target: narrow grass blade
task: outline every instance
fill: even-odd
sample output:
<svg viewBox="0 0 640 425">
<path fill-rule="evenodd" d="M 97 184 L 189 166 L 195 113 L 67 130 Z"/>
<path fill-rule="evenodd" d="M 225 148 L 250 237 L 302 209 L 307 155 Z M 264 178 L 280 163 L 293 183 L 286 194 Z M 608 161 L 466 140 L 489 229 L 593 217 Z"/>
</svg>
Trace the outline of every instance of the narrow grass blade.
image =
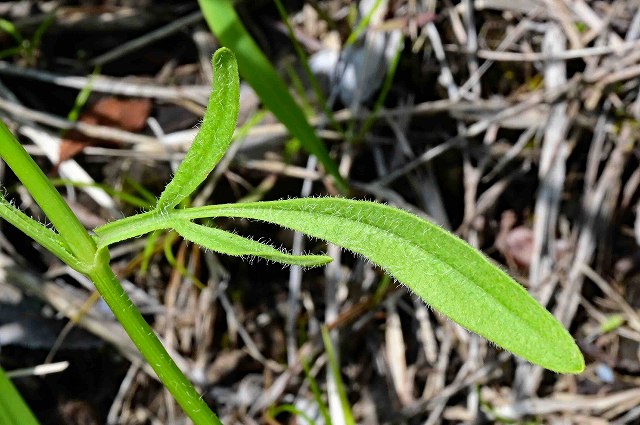
<svg viewBox="0 0 640 425">
<path fill-rule="evenodd" d="M 80 117 L 82 111 L 86 105 L 93 90 L 93 85 L 96 79 L 99 75 L 101 71 L 99 67 L 95 67 L 85 86 L 81 90 L 78 94 L 71 109 L 67 115 L 67 119 L 70 121 L 76 122 Z M 67 133 L 69 131 L 63 131 L 63 134 Z"/>
<path fill-rule="evenodd" d="M 329 174 L 333 176 L 341 190 L 346 191 L 348 186 L 339 173 L 337 165 L 330 157 L 326 148 L 313 129 L 309 124 L 301 109 L 288 92 L 286 85 L 252 38 L 249 34 L 236 13 L 230 0 L 200 0 L 199 4 L 210 28 L 223 45 L 230 48 L 235 52 L 238 61 L 240 74 L 254 89 L 260 97 L 262 101 L 290 131 L 291 135 L 300 140 L 306 150 L 316 156 L 326 169 Z"/>
<path fill-rule="evenodd" d="M 213 89 L 201 127 L 193 142 L 192 146 L 179 166 L 173 179 L 167 186 L 158 200 L 157 209 L 162 210 L 173 208 L 192 193 L 206 178 L 228 149 L 231 142 L 236 125 L 239 108 L 239 81 L 237 65 L 234 55 L 229 49 L 221 48 L 213 56 L 212 63 L 214 68 Z"/>
<path fill-rule="evenodd" d="M 343 135 L 345 131 L 340 124 L 335 118 L 333 111 L 329 108 L 327 100 L 318 81 L 311 68 L 308 57 L 299 41 L 297 39 L 294 30 L 289 21 L 289 17 L 285 8 L 281 0 L 275 0 L 274 2 L 277 8 L 283 23 L 286 25 L 289 36 L 300 62 L 310 83 L 316 97 L 317 102 L 322 106 L 323 110 L 332 126 L 335 129 Z"/>
<path fill-rule="evenodd" d="M 152 203 L 145 199 L 127 193 L 122 191 L 119 191 L 108 185 L 94 182 L 86 183 L 88 182 L 81 182 L 65 179 L 52 179 L 51 181 L 54 186 L 64 186 L 68 185 L 79 188 L 92 187 L 101 189 L 112 197 L 117 198 L 135 207 L 146 209 L 153 208 L 156 201 L 155 196 Z"/>
<path fill-rule="evenodd" d="M 287 404 L 283 405 L 270 407 L 267 411 L 266 414 L 269 419 L 269 423 L 278 423 L 275 418 L 281 413 L 288 413 L 296 417 L 302 418 L 308 425 L 316 425 L 316 422 L 303 411 L 292 404 Z M 331 424 L 328 421 L 327 424 Z"/>
<path fill-rule="evenodd" d="M 345 48 L 355 43 L 363 32 L 366 30 L 373 15 L 382 4 L 382 0 L 376 0 L 376 3 L 371 8 L 368 12 L 360 21 L 357 26 L 349 36 L 345 43 L 344 48 Z"/>
<path fill-rule="evenodd" d="M 172 248 L 173 242 L 177 239 L 179 235 L 175 232 L 171 232 L 168 237 L 164 239 L 163 244 L 165 258 L 171 267 L 176 271 L 184 278 L 192 281 L 195 286 L 201 290 L 205 289 L 206 285 L 205 285 L 199 280 L 197 276 L 190 272 L 185 266 L 182 261 L 178 260 L 173 253 Z"/>
<path fill-rule="evenodd" d="M 345 387 L 341 375 L 339 363 L 327 328 L 324 325 L 321 330 L 323 343 L 327 354 L 327 358 L 328 366 L 333 377 L 338 394 L 344 418 L 344 423 L 347 425 L 355 425 L 355 421 L 353 417 L 351 406 L 348 400 Z"/>
<path fill-rule="evenodd" d="M 301 362 L 306 378 L 308 381 L 310 390 L 312 391 L 313 397 L 317 404 L 321 415 L 324 420 L 325 424 L 331 424 L 331 418 L 329 413 L 329 409 L 322 397 L 319 386 L 316 380 L 312 374 L 309 365 L 307 361 L 303 358 Z"/>
<path fill-rule="evenodd" d="M 20 32 L 14 24 L 10 21 L 4 19 L 0 19 L 0 31 L 5 32 L 11 36 L 18 44 L 22 44 L 24 40 Z"/>
<path fill-rule="evenodd" d="M 372 113 L 367 118 L 356 136 L 353 140 L 353 143 L 359 143 L 367 134 L 378 118 L 378 114 L 382 108 L 389 92 L 392 86 L 393 81 L 400 59 L 401 54 L 405 43 L 401 40 L 398 43 L 396 52 L 389 65 L 387 73 L 382 87 L 374 105 Z"/>
<path fill-rule="evenodd" d="M 212 206 L 180 212 L 180 217 L 191 218 L 221 216 L 250 218 L 273 223 L 323 239 L 367 257 L 417 294 L 432 307 L 468 329 L 479 334 L 500 346 L 532 362 L 554 371 L 566 373 L 580 373 L 584 367 L 584 360 L 572 337 L 557 320 L 509 276 L 493 264 L 482 254 L 452 234 L 437 226 L 407 212 L 377 203 L 336 198 L 317 198 L 313 199 L 297 199 L 246 204 Z"/>
<path fill-rule="evenodd" d="M 313 267 L 323 265 L 332 261 L 331 257 L 323 255 L 291 255 L 267 245 L 217 228 L 200 225 L 184 220 L 172 220 L 170 226 L 184 238 L 201 246 L 216 252 L 233 256 L 254 256 L 281 263 L 306 267 Z"/>
<path fill-rule="evenodd" d="M 38 421 L 21 396 L 13 384 L 0 366 L 0 422 L 4 425 L 39 425 Z"/>
</svg>

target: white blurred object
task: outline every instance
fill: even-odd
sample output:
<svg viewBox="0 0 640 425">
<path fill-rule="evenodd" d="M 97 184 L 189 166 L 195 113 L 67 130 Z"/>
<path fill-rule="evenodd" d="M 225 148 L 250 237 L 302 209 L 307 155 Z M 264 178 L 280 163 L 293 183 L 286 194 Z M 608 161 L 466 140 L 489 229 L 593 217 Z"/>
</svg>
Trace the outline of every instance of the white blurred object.
<svg viewBox="0 0 640 425">
<path fill-rule="evenodd" d="M 346 47 L 341 53 L 331 48 L 322 49 L 310 57 L 310 66 L 313 73 L 328 80 L 332 91 L 336 90 L 343 104 L 350 107 L 366 102 L 380 87 L 388 69 L 388 65 L 396 53 L 402 39 L 402 34 L 400 30 L 385 32 L 368 29 L 364 32 L 365 36 L 355 43 Z M 360 16 L 366 16 L 375 1 L 363 1 L 360 5 Z M 386 5 L 381 5 L 370 21 L 370 26 L 375 25 L 375 21 L 381 19 L 386 9 Z"/>
<path fill-rule="evenodd" d="M 611 367 L 610 367 L 604 363 L 599 363 L 596 368 L 596 374 L 601 381 L 608 384 L 612 384 L 615 380 L 615 376 L 613 371 Z"/>
</svg>

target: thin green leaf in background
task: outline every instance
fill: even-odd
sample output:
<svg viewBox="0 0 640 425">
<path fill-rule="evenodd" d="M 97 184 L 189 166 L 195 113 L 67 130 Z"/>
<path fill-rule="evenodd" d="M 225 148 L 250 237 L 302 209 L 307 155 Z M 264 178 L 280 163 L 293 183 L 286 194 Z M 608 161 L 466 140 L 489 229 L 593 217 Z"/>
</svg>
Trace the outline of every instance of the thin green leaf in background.
<svg viewBox="0 0 640 425">
<path fill-rule="evenodd" d="M 323 343 L 327 354 L 327 365 L 333 378 L 340 402 L 342 413 L 343 411 L 343 420 L 345 425 L 355 425 L 355 421 L 353 417 L 352 409 L 347 396 L 345 386 L 343 382 L 340 370 L 339 362 L 337 358 L 329 332 L 329 331 L 325 325 L 321 329 Z"/>
<path fill-rule="evenodd" d="M 38 421 L 21 396 L 11 381 L 0 366 L 0 424 L 5 425 L 39 425 Z"/>
<path fill-rule="evenodd" d="M 319 139 L 314 130 L 309 124 L 303 112 L 288 91 L 287 87 L 276 71 L 247 31 L 234 9 L 231 0 L 200 0 L 199 3 L 208 24 L 213 32 L 223 45 L 233 50 L 237 58 L 240 74 L 254 89 L 262 101 L 288 129 L 293 137 L 299 139 L 305 149 L 318 158 L 329 174 L 333 176 L 339 189 L 347 192 L 347 183 L 340 175 L 337 165 L 331 158 L 323 142 Z"/>
</svg>

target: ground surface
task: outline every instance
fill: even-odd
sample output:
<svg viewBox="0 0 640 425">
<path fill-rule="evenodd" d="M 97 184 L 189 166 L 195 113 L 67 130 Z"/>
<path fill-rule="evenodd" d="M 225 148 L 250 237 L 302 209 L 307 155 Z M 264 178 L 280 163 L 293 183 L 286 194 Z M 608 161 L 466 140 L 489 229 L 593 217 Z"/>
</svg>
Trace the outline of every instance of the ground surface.
<svg viewBox="0 0 640 425">
<path fill-rule="evenodd" d="M 470 242 L 501 264 L 569 328 L 586 357 L 586 371 L 577 377 L 553 374 L 514 358 L 436 314 L 366 261 L 316 241 L 304 241 L 304 251 L 328 251 L 335 261 L 326 268 L 303 271 L 216 255 L 168 235 L 157 240 L 147 269 L 141 267 L 144 238 L 114 248 L 112 265 L 138 305 L 226 423 L 306 423 L 304 415 L 324 424 L 318 405 L 328 405 L 333 424 L 345 423 L 318 329 L 324 322 L 333 328 L 344 386 L 357 423 L 508 423 L 613 424 L 640 423 L 639 357 L 640 327 L 638 186 L 640 182 L 637 141 L 640 112 L 640 12 L 636 1 L 541 0 L 409 1 L 357 2 L 353 1 L 286 1 L 289 21 L 320 82 L 339 126 L 316 126 L 356 197 L 382 201 L 427 217 Z M 65 185 L 60 189 L 88 229 L 144 208 L 145 195 L 158 196 L 190 141 L 208 96 L 211 71 L 208 58 L 218 46 L 193 2 L 108 1 L 104 2 L 3 2 L 0 6 L 4 32 L 0 31 L 0 114 L 50 177 L 97 183 L 143 200 L 134 205 L 126 197 Z M 183 413 L 141 365 L 129 341 L 102 303 L 91 297 L 93 286 L 5 223 L 0 236 L 0 364 L 9 371 L 48 362 L 69 361 L 66 371 L 41 377 L 16 378 L 16 383 L 43 424 L 117 424 L 185 423 Z M 331 180 L 269 114 L 264 114 L 260 101 L 249 86 L 242 87 L 240 124 L 253 123 L 196 200 L 208 203 L 338 194 Z M 287 28 L 272 1 L 242 1 L 237 6 L 245 24 L 316 124 L 324 110 L 293 48 Z M 290 248 L 296 236 L 271 226 L 237 220 L 219 225 Z M 42 214 L 5 166 L 1 177 L 7 196 L 36 218 Z M 348 38 L 375 3 L 377 8 L 353 45 L 346 47 Z M 76 107 L 79 90 L 91 83 L 89 101 Z M 83 124 L 67 131 L 73 109 Z M 394 76 L 386 74 L 395 56 L 400 58 Z M 388 93 L 379 88 L 390 81 Z"/>
</svg>

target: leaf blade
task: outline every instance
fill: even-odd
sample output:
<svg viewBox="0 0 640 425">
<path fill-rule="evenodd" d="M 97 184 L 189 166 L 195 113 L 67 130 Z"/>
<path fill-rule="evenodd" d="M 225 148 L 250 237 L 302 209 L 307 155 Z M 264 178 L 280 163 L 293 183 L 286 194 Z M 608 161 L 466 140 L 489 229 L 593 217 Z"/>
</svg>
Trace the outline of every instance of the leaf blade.
<svg viewBox="0 0 640 425">
<path fill-rule="evenodd" d="M 246 204 L 220 205 L 180 211 L 181 216 L 188 217 L 206 215 L 250 218 L 277 224 L 333 243 L 367 257 L 409 288 L 434 308 L 471 331 L 477 333 L 513 353 L 553 371 L 565 373 L 580 373 L 584 368 L 584 360 L 572 337 L 557 320 L 516 282 L 476 250 L 460 239 L 437 226 L 409 213 L 377 203 L 336 198 L 307 198 Z"/>
<path fill-rule="evenodd" d="M 527 291 L 480 253 L 458 238 L 435 225 L 409 213 L 377 203 L 337 198 L 307 198 L 276 201 L 219 205 L 170 211 L 166 214 L 173 219 L 191 220 L 199 218 L 232 217 L 254 219 L 277 224 L 328 241 L 365 256 L 408 287 L 434 308 L 458 323 L 531 362 L 560 373 L 580 373 L 584 368 L 584 359 L 573 338 L 555 318 L 529 295 Z M 159 215 L 148 213 L 108 224 L 96 229 L 99 245 L 105 245 L 162 227 L 163 221 Z"/>
<path fill-rule="evenodd" d="M 222 44 L 234 50 L 236 54 L 241 75 L 255 90 L 262 101 L 290 131 L 291 135 L 300 140 L 306 150 L 317 157 L 326 169 L 334 178 L 341 191 L 346 191 L 349 187 L 340 174 L 336 163 L 331 159 L 325 146 L 308 122 L 304 114 L 289 92 L 286 85 L 243 25 L 230 0 L 214 1 L 200 0 L 199 3 L 209 27 Z"/>
<path fill-rule="evenodd" d="M 214 68 L 213 87 L 208 106 L 201 127 L 196 136 L 190 149 L 176 171 L 175 176 L 167 186 L 159 198 L 156 209 L 163 210 L 173 208 L 192 193 L 205 179 L 228 150 L 236 126 L 239 108 L 239 81 L 237 65 L 233 52 L 226 48 L 219 48 L 212 57 L 212 64 Z"/>
<path fill-rule="evenodd" d="M 233 256 L 254 256 L 285 264 L 307 267 L 313 267 L 323 265 L 333 261 L 331 257 L 324 255 L 294 255 L 283 252 L 268 245 L 213 227 L 199 225 L 186 220 L 172 220 L 170 226 L 185 239 L 216 252 Z"/>
</svg>

